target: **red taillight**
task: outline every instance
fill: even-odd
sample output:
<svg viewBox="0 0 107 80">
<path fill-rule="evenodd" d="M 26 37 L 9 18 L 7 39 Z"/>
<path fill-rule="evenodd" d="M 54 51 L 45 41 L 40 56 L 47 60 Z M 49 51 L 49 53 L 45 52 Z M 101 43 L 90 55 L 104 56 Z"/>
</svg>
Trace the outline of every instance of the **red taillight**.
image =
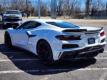
<svg viewBox="0 0 107 80">
<path fill-rule="evenodd" d="M 105 32 L 104 31 L 100 33 L 100 35 L 101 37 L 105 35 Z"/>
<path fill-rule="evenodd" d="M 57 39 L 62 40 L 81 40 L 80 36 L 67 36 L 63 35 L 60 35 L 56 36 Z"/>
<path fill-rule="evenodd" d="M 68 38 L 63 35 L 59 35 L 55 37 L 60 40 L 66 40 Z"/>
</svg>

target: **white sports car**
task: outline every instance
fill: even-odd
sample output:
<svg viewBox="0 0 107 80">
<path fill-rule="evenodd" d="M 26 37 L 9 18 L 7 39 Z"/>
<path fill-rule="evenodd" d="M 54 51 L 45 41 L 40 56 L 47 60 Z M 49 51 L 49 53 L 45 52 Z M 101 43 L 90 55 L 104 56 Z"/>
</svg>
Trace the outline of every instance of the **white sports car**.
<svg viewBox="0 0 107 80">
<path fill-rule="evenodd" d="M 71 23 L 60 20 L 47 19 L 35 19 L 33 20 L 29 20 L 25 22 L 21 25 L 15 29 L 11 28 L 7 29 L 5 33 L 5 44 L 9 47 L 15 46 L 18 47 L 22 48 L 31 52 L 39 56 L 44 62 L 51 63 L 51 62 L 59 60 L 68 56 L 68 55 L 75 58 L 77 56 L 82 54 L 86 54 L 93 53 L 91 54 L 99 53 L 104 51 L 104 47 L 106 43 L 105 39 L 106 37 L 103 28 L 87 27 L 82 27 L 74 25 Z"/>
</svg>

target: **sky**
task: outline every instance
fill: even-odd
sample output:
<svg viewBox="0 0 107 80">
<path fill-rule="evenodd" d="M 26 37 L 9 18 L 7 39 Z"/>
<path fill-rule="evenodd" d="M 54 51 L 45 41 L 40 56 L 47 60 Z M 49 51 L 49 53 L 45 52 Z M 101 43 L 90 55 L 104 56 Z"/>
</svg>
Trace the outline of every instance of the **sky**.
<svg viewBox="0 0 107 80">
<path fill-rule="evenodd" d="M 82 8 L 85 8 L 85 1 L 87 0 L 77 0 L 79 1 Z M 32 1 L 31 2 L 33 6 L 37 6 L 38 2 L 38 0 L 30 0 L 28 1 Z M 45 5 L 50 5 L 51 1 L 52 0 L 40 0 L 45 3 L 47 4 Z M 4 0 L 0 0 L 1 5 L 4 1 L 6 2 L 7 1 L 7 4 L 9 0 Z M 98 0 L 103 2 L 106 3 L 107 1 L 107 0 Z"/>
</svg>

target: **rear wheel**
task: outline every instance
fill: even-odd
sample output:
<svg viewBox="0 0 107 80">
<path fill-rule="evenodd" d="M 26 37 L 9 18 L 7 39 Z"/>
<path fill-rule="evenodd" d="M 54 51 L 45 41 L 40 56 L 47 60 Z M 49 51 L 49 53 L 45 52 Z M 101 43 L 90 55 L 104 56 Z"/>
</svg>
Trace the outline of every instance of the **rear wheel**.
<svg viewBox="0 0 107 80">
<path fill-rule="evenodd" d="M 104 52 L 104 48 L 103 48 L 98 52 L 103 53 Z"/>
<path fill-rule="evenodd" d="M 36 46 L 37 52 L 38 54 L 41 59 L 44 63 L 44 64 L 49 65 L 53 63 L 54 62 L 52 52 L 52 50 L 48 42 L 44 40 L 40 40 L 37 44 L 37 48 Z"/>
<path fill-rule="evenodd" d="M 7 29 L 7 25 L 4 25 L 3 23 L 3 29 Z"/>
<path fill-rule="evenodd" d="M 5 45 L 10 48 L 12 48 L 12 45 L 10 36 L 6 31 L 5 36 Z"/>
</svg>

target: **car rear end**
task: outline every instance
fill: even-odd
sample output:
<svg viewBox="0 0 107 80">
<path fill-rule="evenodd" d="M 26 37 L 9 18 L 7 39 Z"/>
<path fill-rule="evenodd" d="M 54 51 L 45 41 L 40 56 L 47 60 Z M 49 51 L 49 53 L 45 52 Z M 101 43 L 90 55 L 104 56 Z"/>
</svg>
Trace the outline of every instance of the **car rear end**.
<svg viewBox="0 0 107 80">
<path fill-rule="evenodd" d="M 85 55 L 83 54 L 87 55 L 91 55 L 89 56 L 97 54 L 101 52 L 103 52 L 105 44 L 106 44 L 105 37 L 106 39 L 105 33 L 102 27 L 101 29 L 100 29 L 93 30 L 83 29 L 66 29 L 62 31 L 63 33 L 63 35 L 57 35 L 56 38 L 62 42 L 62 49 L 59 55 L 59 58 L 64 58 L 71 57 L 69 58 L 74 57 L 72 58 L 77 57 L 81 55 Z"/>
</svg>

